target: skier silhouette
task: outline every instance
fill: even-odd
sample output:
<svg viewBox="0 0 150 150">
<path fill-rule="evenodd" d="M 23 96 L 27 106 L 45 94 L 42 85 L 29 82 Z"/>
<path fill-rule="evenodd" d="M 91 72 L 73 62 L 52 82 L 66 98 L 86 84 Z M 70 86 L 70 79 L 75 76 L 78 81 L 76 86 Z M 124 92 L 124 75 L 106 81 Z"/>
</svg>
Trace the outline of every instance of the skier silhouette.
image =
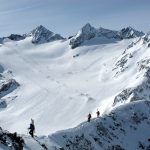
<svg viewBox="0 0 150 150">
<path fill-rule="evenodd" d="M 100 116 L 100 112 L 97 108 L 97 112 L 96 113 L 98 118 Z"/>
<path fill-rule="evenodd" d="M 91 117 L 91 113 L 89 113 L 88 116 L 88 122 L 90 122 L 92 115 Z"/>
<path fill-rule="evenodd" d="M 34 136 L 35 128 L 34 124 L 34 120 L 32 118 L 31 121 L 29 129 L 28 127 L 29 131 L 29 133 L 33 138 Z"/>
</svg>

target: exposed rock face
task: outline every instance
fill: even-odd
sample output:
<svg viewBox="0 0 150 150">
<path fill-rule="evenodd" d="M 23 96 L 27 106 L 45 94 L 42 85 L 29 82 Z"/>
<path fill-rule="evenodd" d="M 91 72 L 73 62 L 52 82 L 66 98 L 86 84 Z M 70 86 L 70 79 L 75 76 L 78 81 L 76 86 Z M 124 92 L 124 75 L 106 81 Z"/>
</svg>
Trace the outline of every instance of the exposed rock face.
<svg viewBox="0 0 150 150">
<path fill-rule="evenodd" d="M 6 37 L 4 37 L 0 38 L 0 44 L 2 44 L 6 41 L 5 40 L 11 39 L 9 40 L 15 41 L 19 41 L 25 39 L 25 36 L 16 34 L 12 34 L 10 36 Z"/>
<path fill-rule="evenodd" d="M 19 85 L 14 79 L 10 79 L 6 80 L 8 79 L 4 79 L 0 81 L 0 98 L 1 98 L 11 92 L 16 89 Z"/>
<path fill-rule="evenodd" d="M 124 28 L 122 30 L 118 31 L 111 30 L 107 29 L 105 29 L 101 27 L 97 29 L 93 27 L 88 23 L 89 24 L 87 24 L 81 28 L 81 29 L 75 36 L 70 39 L 70 45 L 72 49 L 73 49 L 81 45 L 84 41 L 89 40 L 95 37 L 104 37 L 110 39 L 114 39 L 118 40 L 125 39 L 133 38 L 142 36 L 145 34 L 142 32 L 140 32 L 130 27 Z"/>
<path fill-rule="evenodd" d="M 150 42 L 150 30 L 144 37 L 144 39 L 146 42 Z"/>
<path fill-rule="evenodd" d="M 5 71 L 4 73 L 4 69 L 0 64 L 0 108 L 6 108 L 7 106 L 7 100 L 5 99 L 3 99 L 3 97 L 12 92 L 19 86 L 19 84 L 14 78 L 13 80 L 11 73 L 13 72 L 9 71 Z"/>
<path fill-rule="evenodd" d="M 86 40 L 90 40 L 90 39 L 95 37 L 96 35 L 97 30 L 88 23 L 88 24 L 85 25 L 77 34 L 77 35 L 70 40 L 70 44 L 72 48 L 76 48 L 77 47 Z"/>
<path fill-rule="evenodd" d="M 4 69 L 0 64 L 0 72 L 1 74 L 4 70 Z"/>
<path fill-rule="evenodd" d="M 0 128 L 0 144 L 1 142 L 0 147 L 0 149 L 4 149 L 8 150 L 12 149 L 17 150 L 23 150 L 24 145 L 24 141 L 22 137 L 18 136 L 17 133 L 13 133 L 13 134 L 7 131 L 2 130 L 1 126 Z"/>
<path fill-rule="evenodd" d="M 58 40 L 60 40 L 65 39 L 63 37 L 58 34 L 55 34 L 47 29 L 41 25 L 39 26 L 35 29 L 33 30 L 28 34 L 25 36 L 27 37 L 31 36 L 32 38 L 32 43 L 36 44 L 40 44 L 48 42 Z"/>
<path fill-rule="evenodd" d="M 140 37 L 144 35 L 144 33 L 136 30 L 131 27 L 126 27 L 128 28 L 124 28 L 119 32 L 119 36 L 123 39 L 127 39 L 131 38 Z"/>
<path fill-rule="evenodd" d="M 103 36 L 109 38 L 120 39 L 120 36 L 118 35 L 118 31 L 111 30 L 100 27 L 97 31 L 97 36 Z"/>
<path fill-rule="evenodd" d="M 12 35 L 8 36 L 9 39 L 15 41 L 17 41 L 25 39 L 25 37 L 21 35 L 15 34 L 10 34 Z"/>
</svg>

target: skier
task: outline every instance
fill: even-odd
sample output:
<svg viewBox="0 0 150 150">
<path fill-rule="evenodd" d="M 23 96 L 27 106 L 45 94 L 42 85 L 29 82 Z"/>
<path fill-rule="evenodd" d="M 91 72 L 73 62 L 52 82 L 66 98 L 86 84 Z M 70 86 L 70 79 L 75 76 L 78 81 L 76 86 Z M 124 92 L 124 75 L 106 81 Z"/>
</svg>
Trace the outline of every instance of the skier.
<svg viewBox="0 0 150 150">
<path fill-rule="evenodd" d="M 97 112 L 96 113 L 98 118 L 100 116 L 100 112 L 97 108 Z"/>
<path fill-rule="evenodd" d="M 92 117 L 90 113 L 88 115 L 88 122 L 90 122 L 91 118 Z"/>
<path fill-rule="evenodd" d="M 29 129 L 29 133 L 34 139 L 34 134 L 35 130 L 34 121 L 35 120 L 31 119 L 30 127 L 27 129 Z"/>
</svg>

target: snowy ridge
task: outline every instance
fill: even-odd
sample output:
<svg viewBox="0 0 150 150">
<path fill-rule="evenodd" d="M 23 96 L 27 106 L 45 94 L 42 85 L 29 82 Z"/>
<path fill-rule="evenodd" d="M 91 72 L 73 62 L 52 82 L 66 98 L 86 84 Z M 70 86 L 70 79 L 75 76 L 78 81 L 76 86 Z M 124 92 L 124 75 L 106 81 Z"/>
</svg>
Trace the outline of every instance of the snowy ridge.
<svg viewBox="0 0 150 150">
<path fill-rule="evenodd" d="M 148 149 L 150 146 L 150 137 L 148 132 L 150 128 L 150 118 L 149 114 L 150 110 L 150 101 L 141 100 L 137 102 L 132 102 L 128 104 L 120 106 L 112 110 L 106 114 L 101 116 L 102 117 L 92 119 L 91 122 L 84 122 L 77 126 L 77 127 L 62 131 L 57 132 L 47 137 L 45 136 L 32 138 L 28 136 L 22 135 L 16 135 L 25 142 L 22 143 L 24 144 L 20 144 L 20 139 L 19 141 L 13 136 L 15 135 L 1 129 L 0 134 L 0 140 L 2 144 L 0 146 L 1 149 L 8 150 L 14 147 L 23 146 L 23 150 L 28 150 L 29 148 L 32 150 L 36 149 L 39 150 L 81 150 L 85 149 L 90 150 L 115 150 L 113 149 L 120 150 L 132 150 L 136 149 L 137 150 Z M 18 150 L 22 150 L 21 148 Z"/>
<path fill-rule="evenodd" d="M 17 41 L 25 39 L 25 37 L 21 35 L 15 34 L 10 34 L 12 35 L 8 36 L 8 39 L 15 41 Z"/>
<path fill-rule="evenodd" d="M 65 150 L 81 150 L 85 149 L 90 150 L 124 150 L 134 150 L 134 149 L 138 150 L 145 149 L 150 147 L 149 138 L 150 138 L 149 133 L 146 132 L 150 129 L 150 119 L 149 115 L 150 109 L 150 101 L 140 101 L 138 102 L 133 102 L 129 104 L 125 105 L 122 106 L 115 109 L 106 115 L 103 116 L 99 118 L 94 119 L 90 122 L 91 123 L 87 122 L 81 124 L 75 128 L 63 131 L 61 131 L 50 136 L 48 138 L 52 139 L 64 147 Z"/>
<path fill-rule="evenodd" d="M 25 39 L 25 37 L 21 35 L 15 34 L 11 34 L 10 36 L 6 37 L 4 37 L 0 38 L 0 44 L 2 44 L 6 42 L 7 41 L 13 40 L 14 41 L 19 41 Z"/>
<path fill-rule="evenodd" d="M 120 30 L 119 35 L 122 39 L 130 38 L 134 38 L 143 36 L 145 34 L 143 32 L 139 31 L 136 30 L 129 26 L 129 27 L 124 28 Z"/>
<path fill-rule="evenodd" d="M 72 49 L 77 47 L 83 43 L 84 41 L 89 40 L 96 37 L 105 37 L 109 39 L 117 39 L 115 40 L 128 39 L 133 38 L 140 37 L 144 35 L 144 33 L 136 30 L 131 27 L 124 28 L 119 31 L 109 30 L 110 29 L 105 29 L 101 27 L 97 29 L 93 27 L 88 23 L 89 24 L 87 24 L 81 28 L 81 29 L 75 36 L 71 38 L 70 43 Z"/>
<path fill-rule="evenodd" d="M 123 73 L 131 71 L 133 71 L 135 72 L 134 76 L 131 77 L 132 84 L 131 84 L 119 94 L 115 97 L 114 101 L 114 105 L 116 105 L 118 103 L 123 103 L 140 100 L 149 100 L 150 98 L 150 57 L 149 50 L 147 42 L 145 43 L 145 37 L 143 38 L 141 38 L 134 43 L 134 42 L 126 49 L 117 61 L 113 70 L 116 72 L 115 77 L 123 75 Z M 147 37 L 146 40 L 147 41 Z M 144 50 L 144 54 L 143 52 Z"/>
</svg>

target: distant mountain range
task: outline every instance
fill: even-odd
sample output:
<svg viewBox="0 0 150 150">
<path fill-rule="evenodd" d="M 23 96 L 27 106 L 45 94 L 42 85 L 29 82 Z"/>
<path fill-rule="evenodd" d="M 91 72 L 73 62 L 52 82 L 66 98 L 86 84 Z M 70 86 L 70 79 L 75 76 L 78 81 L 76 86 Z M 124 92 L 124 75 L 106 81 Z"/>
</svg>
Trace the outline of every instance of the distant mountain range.
<svg viewBox="0 0 150 150">
<path fill-rule="evenodd" d="M 130 26 L 122 29 L 118 31 L 107 29 L 101 27 L 99 28 L 95 28 L 88 23 L 82 27 L 77 33 L 76 35 L 72 36 L 69 38 L 70 42 L 69 44 L 71 47 L 73 49 L 79 46 L 86 41 L 92 39 L 96 37 L 105 37 L 105 38 L 118 40 L 134 38 L 139 37 L 144 35 L 145 34 L 141 31 L 138 31 L 131 27 Z M 28 37 L 31 37 L 31 42 L 35 44 L 40 44 L 54 41 L 59 40 L 63 40 L 68 39 L 63 37 L 59 34 L 56 34 L 49 30 L 44 27 L 44 26 L 41 25 L 39 26 L 28 33 L 26 34 L 20 35 L 16 34 L 12 34 L 9 36 L 0 38 L 0 43 L 3 43 L 6 39 L 17 41 L 22 40 Z"/>
<path fill-rule="evenodd" d="M 75 48 L 82 44 L 85 40 L 89 40 L 96 37 L 105 37 L 109 39 L 114 39 L 118 40 L 127 39 L 143 36 L 144 34 L 143 32 L 139 31 L 136 30 L 131 27 L 127 27 L 120 30 L 121 31 L 117 31 L 106 29 L 101 27 L 97 29 L 92 26 L 89 23 L 87 24 L 81 28 L 81 29 L 75 36 L 74 35 L 70 41 L 70 44 L 72 48 Z"/>
</svg>

